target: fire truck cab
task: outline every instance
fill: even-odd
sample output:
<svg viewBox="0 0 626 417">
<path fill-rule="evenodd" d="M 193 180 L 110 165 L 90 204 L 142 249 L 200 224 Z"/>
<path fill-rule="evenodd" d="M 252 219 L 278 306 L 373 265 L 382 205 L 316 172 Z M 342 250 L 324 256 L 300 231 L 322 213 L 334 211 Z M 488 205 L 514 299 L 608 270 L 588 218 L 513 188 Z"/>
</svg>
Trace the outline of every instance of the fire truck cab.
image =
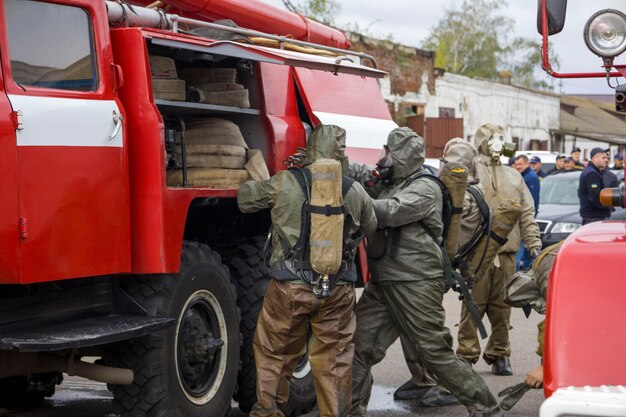
<svg viewBox="0 0 626 417">
<path fill-rule="evenodd" d="M 247 412 L 255 402 L 255 374 L 251 343 L 268 276 L 261 252 L 270 223 L 268 212 L 245 216 L 237 210 L 235 176 L 240 181 L 250 178 L 244 169 L 215 168 L 225 177 L 197 177 L 190 154 L 195 141 L 228 136 L 215 127 L 193 130 L 191 126 L 217 125 L 236 131 L 246 155 L 257 150 L 271 175 L 284 167 L 283 161 L 305 143 L 305 125 L 336 124 L 346 129 L 350 158 L 371 163 L 394 126 L 377 81 L 386 73 L 364 63 L 372 58 L 347 49 L 350 44 L 341 32 L 252 0 L 170 1 L 176 14 L 121 2 L 82 0 L 0 0 L 0 165 L 4 171 L 0 181 L 0 401 L 40 399 L 53 394 L 63 372 L 106 382 L 113 393 L 115 409 L 123 416 L 184 415 L 188 416 L 225 415 L 234 397 Z M 190 90 L 159 90 L 164 86 L 181 86 L 181 80 L 163 72 L 194 73 L 208 84 L 226 84 L 246 94 L 247 104 L 215 102 L 205 98 L 190 99 Z M 292 381 L 293 399 L 286 414 L 309 410 L 315 399 L 305 353 Z M 209 23 L 222 17 L 240 21 L 256 30 Z M 234 82 L 211 80 L 218 69 Z M 359 262 L 362 278 L 368 274 L 363 256 Z M 196 28 L 213 30 L 209 36 Z M 80 358 L 99 357 L 95 363 Z"/>
</svg>

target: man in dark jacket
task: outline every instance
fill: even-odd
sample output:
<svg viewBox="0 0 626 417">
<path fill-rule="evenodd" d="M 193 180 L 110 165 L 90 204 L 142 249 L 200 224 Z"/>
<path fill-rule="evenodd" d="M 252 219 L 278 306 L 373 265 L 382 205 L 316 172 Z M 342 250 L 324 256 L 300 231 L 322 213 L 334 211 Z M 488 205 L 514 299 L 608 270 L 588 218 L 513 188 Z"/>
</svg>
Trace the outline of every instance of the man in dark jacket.
<svg viewBox="0 0 626 417">
<path fill-rule="evenodd" d="M 581 149 L 578 147 L 574 147 L 571 152 L 570 157 L 574 160 L 575 164 L 576 167 L 582 170 L 584 167 L 580 160 Z"/>
<path fill-rule="evenodd" d="M 555 163 L 555 167 L 549 170 L 548 169 L 547 175 L 553 175 L 551 174 L 562 172 L 564 169 L 564 164 L 566 157 L 565 155 L 560 155 L 556 157 Z"/>
<path fill-rule="evenodd" d="M 537 214 L 539 205 L 540 189 L 540 184 L 539 177 L 531 167 L 529 161 L 528 157 L 525 155 L 521 155 L 516 158 L 516 162 L 515 167 L 522 176 L 526 185 L 528 188 L 533 198 L 535 210 L 535 215 Z"/>
<path fill-rule="evenodd" d="M 531 169 L 535 172 L 540 179 L 542 179 L 548 175 L 547 173 L 542 170 L 542 163 L 540 157 L 536 156 L 533 156 L 530 160 L 530 165 Z"/>
<path fill-rule="evenodd" d="M 607 168 L 608 162 L 608 149 L 594 148 L 590 152 L 591 160 L 580 176 L 578 194 L 580 202 L 580 215 L 582 218 L 582 224 L 584 225 L 592 222 L 606 220 L 610 218 L 612 208 L 601 205 L 599 199 L 601 190 L 605 188 L 603 171 Z"/>
<path fill-rule="evenodd" d="M 614 156 L 614 165 L 610 168 L 613 170 L 624 170 L 624 155 L 621 153 L 616 153 Z"/>
</svg>

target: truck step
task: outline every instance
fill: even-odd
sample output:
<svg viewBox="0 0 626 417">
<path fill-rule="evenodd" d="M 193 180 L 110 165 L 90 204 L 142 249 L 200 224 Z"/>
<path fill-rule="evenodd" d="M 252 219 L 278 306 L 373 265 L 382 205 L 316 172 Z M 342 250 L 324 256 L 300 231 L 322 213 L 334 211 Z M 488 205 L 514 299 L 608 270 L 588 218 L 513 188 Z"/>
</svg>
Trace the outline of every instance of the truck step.
<svg viewBox="0 0 626 417">
<path fill-rule="evenodd" d="M 67 322 L 48 325 L 44 327 L 6 333 L 0 337 L 0 350 L 18 350 L 22 352 L 34 352 L 55 351 L 82 347 L 95 346 L 139 337 L 165 329 L 175 324 L 175 318 L 164 318 L 128 315 L 107 315 L 103 316 L 85 318 Z"/>
</svg>

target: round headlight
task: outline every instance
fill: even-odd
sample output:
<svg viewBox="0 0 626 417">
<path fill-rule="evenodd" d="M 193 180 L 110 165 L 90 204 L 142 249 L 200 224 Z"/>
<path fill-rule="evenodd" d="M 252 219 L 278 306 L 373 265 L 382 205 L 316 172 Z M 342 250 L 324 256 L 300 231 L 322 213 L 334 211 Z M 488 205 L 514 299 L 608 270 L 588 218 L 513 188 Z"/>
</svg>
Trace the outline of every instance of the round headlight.
<svg viewBox="0 0 626 417">
<path fill-rule="evenodd" d="M 596 13 L 587 21 L 584 32 L 584 37 L 588 48 L 597 55 L 603 58 L 611 58 L 619 55 L 626 50 L 626 15 L 619 11 L 611 9 L 606 9 Z"/>
</svg>

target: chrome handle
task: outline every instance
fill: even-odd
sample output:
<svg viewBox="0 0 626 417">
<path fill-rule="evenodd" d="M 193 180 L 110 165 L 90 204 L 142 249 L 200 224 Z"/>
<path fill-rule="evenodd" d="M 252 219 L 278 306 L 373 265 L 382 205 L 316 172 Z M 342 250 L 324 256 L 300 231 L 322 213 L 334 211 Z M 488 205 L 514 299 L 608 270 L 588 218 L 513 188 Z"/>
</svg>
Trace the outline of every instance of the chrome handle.
<svg viewBox="0 0 626 417">
<path fill-rule="evenodd" d="M 115 110 L 113 110 L 113 115 L 114 129 L 110 136 L 106 139 L 109 141 L 113 140 L 118 134 L 122 126 L 123 116 Z"/>
</svg>

